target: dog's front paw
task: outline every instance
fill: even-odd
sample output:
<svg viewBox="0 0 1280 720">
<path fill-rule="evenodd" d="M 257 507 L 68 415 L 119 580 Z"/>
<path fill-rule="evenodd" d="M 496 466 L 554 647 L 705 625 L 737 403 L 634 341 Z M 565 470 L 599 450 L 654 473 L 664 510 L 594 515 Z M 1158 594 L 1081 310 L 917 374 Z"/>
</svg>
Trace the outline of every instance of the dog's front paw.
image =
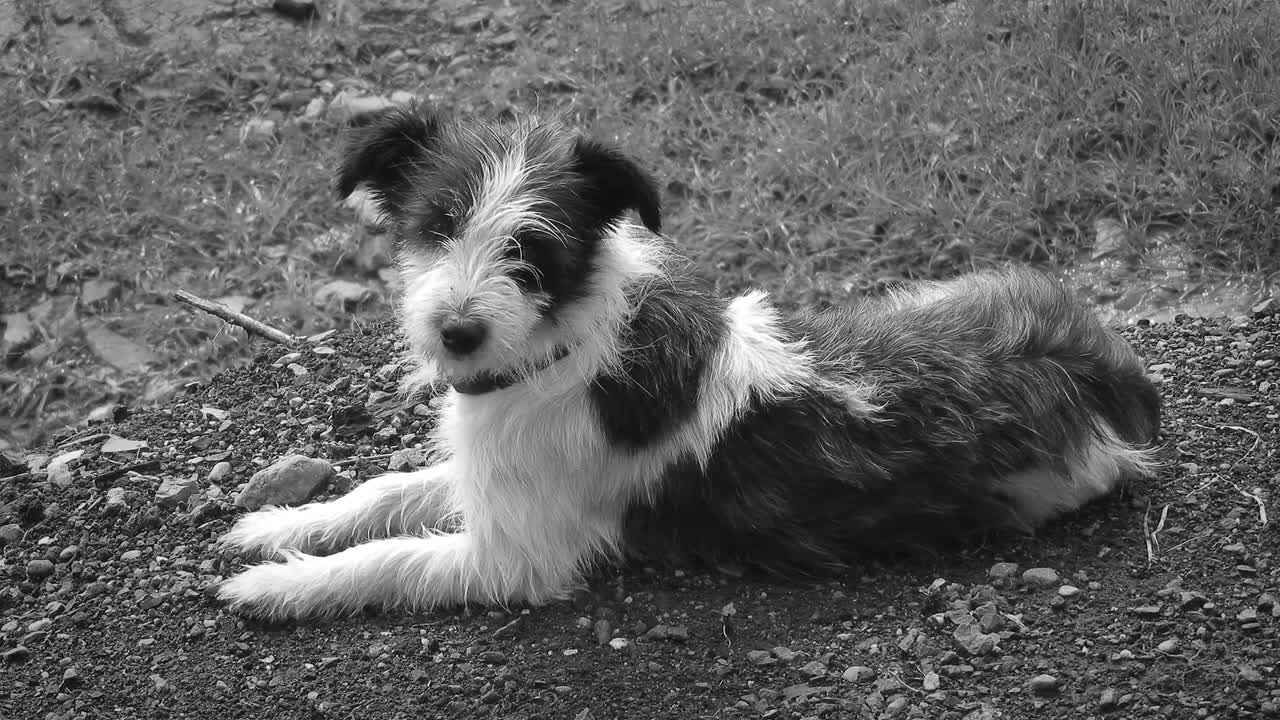
<svg viewBox="0 0 1280 720">
<path fill-rule="evenodd" d="M 286 550 L 309 551 L 308 543 L 300 535 L 291 521 L 294 509 L 269 507 L 241 517 L 231 529 L 218 540 L 217 547 L 222 552 L 239 552 L 249 556 L 269 558 L 283 557 Z"/>
<path fill-rule="evenodd" d="M 229 605 L 232 610 L 245 616 L 266 621 L 274 621 L 332 614 L 332 609 L 323 607 L 324 579 L 314 571 L 309 558 L 294 553 L 289 561 L 266 563 L 252 567 L 214 587 L 216 597 Z"/>
</svg>

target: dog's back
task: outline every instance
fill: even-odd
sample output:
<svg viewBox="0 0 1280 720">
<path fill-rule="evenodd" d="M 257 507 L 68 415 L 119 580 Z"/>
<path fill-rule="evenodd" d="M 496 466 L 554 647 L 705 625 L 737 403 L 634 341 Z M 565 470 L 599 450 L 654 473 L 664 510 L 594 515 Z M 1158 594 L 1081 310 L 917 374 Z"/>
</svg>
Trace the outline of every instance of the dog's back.
<svg viewBox="0 0 1280 720">
<path fill-rule="evenodd" d="M 812 364 L 814 381 L 783 397 L 757 397 L 724 433 L 707 465 L 669 474 L 656 501 L 633 506 L 628 546 L 742 562 L 785 573 L 840 567 L 863 553 L 939 543 L 1001 527 L 1028 529 L 1105 494 L 1126 479 L 1151 472 L 1151 445 L 1159 426 L 1159 398 L 1136 353 L 1053 280 L 1036 272 L 1020 270 L 972 274 L 948 282 L 926 283 L 843 308 L 793 316 L 783 322 L 788 338 Z"/>
</svg>

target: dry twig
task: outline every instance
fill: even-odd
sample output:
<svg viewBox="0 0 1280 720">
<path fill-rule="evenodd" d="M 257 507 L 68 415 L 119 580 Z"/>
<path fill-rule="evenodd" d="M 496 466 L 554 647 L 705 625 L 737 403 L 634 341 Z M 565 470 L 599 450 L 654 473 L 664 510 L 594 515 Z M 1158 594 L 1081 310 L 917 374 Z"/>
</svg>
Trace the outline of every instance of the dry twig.
<svg viewBox="0 0 1280 720">
<path fill-rule="evenodd" d="M 295 345 L 300 339 L 234 310 L 221 303 L 209 301 L 182 290 L 174 291 L 173 297 L 179 301 L 216 316 L 249 332 L 276 343 L 291 347 Z"/>
</svg>

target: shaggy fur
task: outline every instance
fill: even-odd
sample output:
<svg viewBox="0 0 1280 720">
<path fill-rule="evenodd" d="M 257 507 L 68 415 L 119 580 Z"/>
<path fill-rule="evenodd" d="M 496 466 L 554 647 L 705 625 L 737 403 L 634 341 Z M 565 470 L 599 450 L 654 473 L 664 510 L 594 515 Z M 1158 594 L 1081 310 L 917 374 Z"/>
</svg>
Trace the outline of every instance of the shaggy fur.
<svg viewBox="0 0 1280 720">
<path fill-rule="evenodd" d="M 465 603 L 544 603 L 572 591 L 589 565 L 626 556 L 739 563 L 789 575 L 834 571 L 866 553 L 946 541 L 996 528 L 1029 529 L 1107 493 L 1123 480 L 1149 473 L 1159 418 L 1158 396 L 1133 351 L 1050 278 L 1024 269 L 985 273 L 911 287 L 841 309 L 792 315 L 781 313 L 761 291 L 725 299 L 687 269 L 660 235 L 658 194 L 650 178 L 629 158 L 553 123 L 498 126 L 449 122 L 418 111 L 395 111 L 356 133 L 337 177 L 342 195 L 362 185 L 372 192 L 398 237 L 405 290 L 399 311 L 412 362 L 409 388 L 446 387 L 432 446 L 437 463 L 425 470 L 376 477 L 335 501 L 250 513 L 223 538 L 223 546 L 279 559 L 252 567 L 221 585 L 219 595 L 244 613 L 271 618 L 348 614 L 368 606 L 408 611 Z"/>
</svg>

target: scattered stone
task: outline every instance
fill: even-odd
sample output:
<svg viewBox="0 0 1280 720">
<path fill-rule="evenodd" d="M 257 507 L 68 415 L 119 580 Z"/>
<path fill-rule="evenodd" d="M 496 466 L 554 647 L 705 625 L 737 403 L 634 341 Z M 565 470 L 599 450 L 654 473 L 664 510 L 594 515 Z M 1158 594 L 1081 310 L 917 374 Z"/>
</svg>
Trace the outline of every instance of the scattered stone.
<svg viewBox="0 0 1280 720">
<path fill-rule="evenodd" d="M 1101 694 L 1099 701 L 1099 708 L 1103 710 L 1113 709 L 1117 704 L 1115 689 L 1107 688 Z"/>
<path fill-rule="evenodd" d="M 25 534 L 20 525 L 10 523 L 0 527 L 0 547 L 20 542 L 23 538 Z"/>
<path fill-rule="evenodd" d="M 608 645 L 615 650 L 620 650 L 624 649 L 630 645 L 630 643 L 627 639 L 620 637 L 609 640 Z"/>
<path fill-rule="evenodd" d="M 61 550 L 58 555 L 58 562 L 63 563 L 69 562 L 75 559 L 79 554 L 79 547 L 76 545 L 70 545 Z"/>
<path fill-rule="evenodd" d="M 47 469 L 47 479 L 50 484 L 58 488 L 66 488 L 71 486 L 75 481 L 75 474 L 69 463 L 65 462 L 58 462 L 49 465 Z"/>
<path fill-rule="evenodd" d="M 75 666 L 70 666 L 64 672 L 62 678 L 62 688 L 76 688 L 82 685 L 84 680 Z"/>
<path fill-rule="evenodd" d="M 801 672 L 815 679 L 824 677 L 827 673 L 827 669 L 825 665 L 820 662 L 815 660 L 805 664 L 800 669 Z"/>
<path fill-rule="evenodd" d="M 924 674 L 922 686 L 925 692 L 933 692 L 938 690 L 940 686 L 940 676 L 935 672 L 928 672 Z"/>
<path fill-rule="evenodd" d="M 1064 598 L 1069 599 L 1077 597 L 1081 592 L 1079 588 L 1071 585 L 1064 585 L 1058 588 L 1058 595 Z"/>
<path fill-rule="evenodd" d="M 319 306 L 332 306 L 336 305 L 346 307 L 357 306 L 373 298 L 375 294 L 373 290 L 360 283 L 347 280 L 333 280 L 319 287 L 314 295 L 314 303 Z"/>
<path fill-rule="evenodd" d="M 31 579 L 38 582 L 43 580 L 53 574 L 55 570 L 54 564 L 50 561 L 46 559 L 41 558 L 30 561 L 27 565 L 26 570 L 27 576 Z"/>
<path fill-rule="evenodd" d="M 959 647 L 968 654 L 974 656 L 981 656 L 991 654 L 999 640 L 999 635 L 983 633 L 977 623 L 969 623 L 956 628 L 952 636 Z"/>
<path fill-rule="evenodd" d="M 207 477 L 208 481 L 212 483 L 220 482 L 226 479 L 230 474 L 232 470 L 231 464 L 225 461 L 221 461 L 214 465 Z"/>
<path fill-rule="evenodd" d="M 779 646 L 772 649 L 771 652 L 779 661 L 786 663 L 794 661 L 800 654 L 788 648 Z"/>
<path fill-rule="evenodd" d="M 994 580 L 1009 580 L 1017 575 L 1019 567 L 1017 563 L 1005 562 L 1000 562 L 995 564 L 988 570 L 988 577 Z"/>
<path fill-rule="evenodd" d="M 1170 654 L 1176 652 L 1179 648 L 1179 641 L 1175 638 L 1170 638 L 1158 644 L 1157 648 L 1161 653 Z"/>
<path fill-rule="evenodd" d="M 305 503 L 324 490 L 335 475 L 332 465 L 327 461 L 294 454 L 285 457 L 268 467 L 254 474 L 234 504 L 255 511 L 266 505 L 289 505 Z"/>
<path fill-rule="evenodd" d="M 301 114 L 299 119 L 302 123 L 309 124 L 313 124 L 319 121 L 324 114 L 327 104 L 323 98 L 317 97 L 311 99 Z"/>
<path fill-rule="evenodd" d="M 505 665 L 508 661 L 506 655 L 499 651 L 486 651 L 481 656 L 482 661 L 490 665 Z"/>
<path fill-rule="evenodd" d="M 0 657 L 5 664 L 24 662 L 30 657 L 30 653 L 28 649 L 21 645 L 17 646 L 4 652 Z"/>
<path fill-rule="evenodd" d="M 242 142 L 268 140 L 272 139 L 276 136 L 278 125 L 276 121 L 268 118 L 251 118 L 242 127 L 240 133 L 240 139 Z"/>
<path fill-rule="evenodd" d="M 1046 674 L 1042 674 L 1034 677 L 1030 681 L 1030 687 L 1033 692 L 1044 694 L 1050 694 L 1057 693 L 1059 689 L 1059 684 L 1057 678 L 1052 675 Z"/>
<path fill-rule="evenodd" d="M 167 477 L 162 481 L 160 486 L 156 492 L 155 499 L 156 504 L 165 508 L 174 508 L 181 504 L 195 494 L 199 483 L 195 478 L 185 478 Z"/>
<path fill-rule="evenodd" d="M 328 109 L 338 120 L 349 121 L 379 113 L 395 105 L 388 99 L 380 96 L 360 95 L 353 91 L 344 91 L 333 98 L 329 105 Z"/>
<path fill-rule="evenodd" d="M 1239 612 L 1236 616 L 1237 621 L 1244 623 L 1255 622 L 1258 620 L 1258 611 L 1254 608 L 1245 608 Z"/>
<path fill-rule="evenodd" d="M 127 562 L 134 562 L 140 559 L 142 554 L 141 550 L 134 549 L 125 552 L 120 555 L 120 560 Z"/>
<path fill-rule="evenodd" d="M 755 665 L 768 665 L 775 664 L 777 661 L 769 651 L 761 650 L 752 650 L 747 653 L 747 660 Z"/>
<path fill-rule="evenodd" d="M 106 494 L 105 507 L 107 510 L 118 511 L 127 508 L 126 490 L 121 487 L 112 487 L 107 490 Z"/>
<path fill-rule="evenodd" d="M 1200 608 L 1207 602 L 1207 598 L 1203 593 L 1191 591 L 1184 591 L 1180 593 L 1180 607 L 1184 610 L 1192 610 Z"/>
<path fill-rule="evenodd" d="M 1053 568 L 1032 568 L 1025 571 L 1022 575 L 1022 581 L 1026 584 L 1040 589 L 1051 587 L 1059 583 L 1059 575 Z"/>
<path fill-rule="evenodd" d="M 1260 685 L 1264 683 L 1264 679 L 1260 672 L 1251 666 L 1245 665 L 1240 667 L 1239 674 L 1241 681 L 1251 684 Z"/>
<path fill-rule="evenodd" d="M 390 471 L 399 472 L 411 471 L 420 467 L 427 465 L 428 461 L 426 454 L 422 450 L 410 448 L 394 451 L 388 461 L 387 467 Z"/>
<path fill-rule="evenodd" d="M 839 677 L 847 683 L 864 683 L 876 678 L 876 671 L 865 665 L 852 665 Z"/>
<path fill-rule="evenodd" d="M 1132 613 L 1141 617 L 1159 617 L 1162 608 L 1158 605 L 1148 605 L 1146 606 L 1139 606 L 1131 609 Z"/>
</svg>

